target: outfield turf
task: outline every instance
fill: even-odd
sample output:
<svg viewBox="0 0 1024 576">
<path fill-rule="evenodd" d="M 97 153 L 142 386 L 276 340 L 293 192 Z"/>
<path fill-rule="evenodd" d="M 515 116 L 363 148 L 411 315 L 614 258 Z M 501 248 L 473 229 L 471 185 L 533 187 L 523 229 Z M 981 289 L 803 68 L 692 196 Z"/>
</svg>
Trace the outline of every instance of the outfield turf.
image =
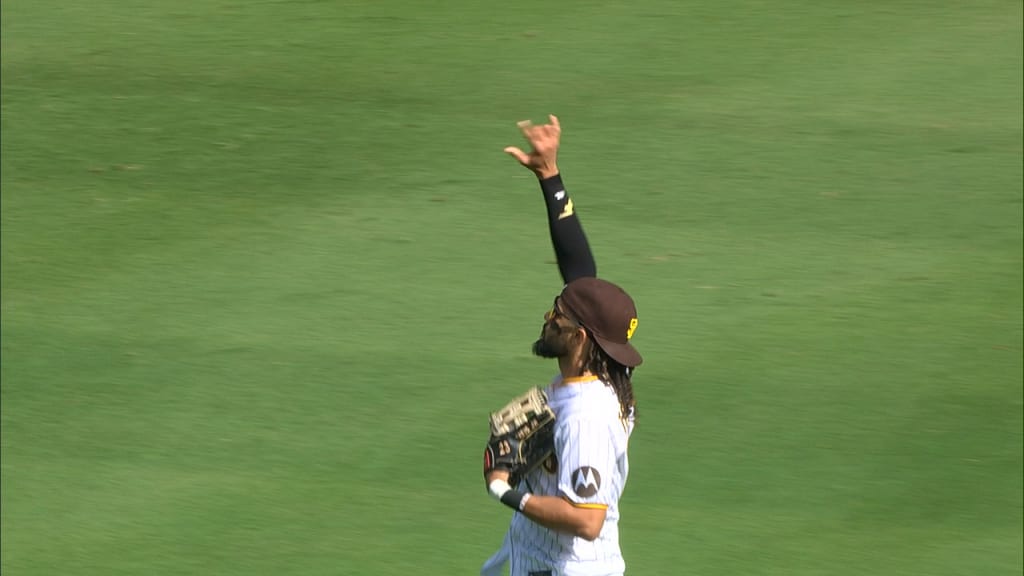
<svg viewBox="0 0 1024 576">
<path fill-rule="evenodd" d="M 500 541 L 510 514 L 485 495 L 479 470 L 488 410 L 554 374 L 554 364 L 532 358 L 528 349 L 559 286 L 537 184 L 500 149 L 521 142 L 514 122 L 559 113 L 565 130 L 560 163 L 604 277 L 624 285 L 638 301 L 641 319 L 635 342 L 647 360 L 634 379 L 641 417 L 631 447 L 632 478 L 622 501 L 622 546 L 633 575 L 1019 575 L 1024 569 L 1022 526 L 1022 2 L 677 0 L 522 2 L 139 0 L 6 0 L 2 8 L 2 568 L 3 576 L 473 574 Z"/>
</svg>

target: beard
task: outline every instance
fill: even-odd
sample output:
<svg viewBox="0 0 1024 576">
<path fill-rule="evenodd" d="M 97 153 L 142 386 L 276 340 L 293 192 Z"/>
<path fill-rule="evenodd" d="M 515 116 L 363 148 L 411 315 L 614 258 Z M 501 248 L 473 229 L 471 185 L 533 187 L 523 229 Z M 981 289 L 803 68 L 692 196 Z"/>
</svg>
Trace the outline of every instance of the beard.
<svg viewBox="0 0 1024 576">
<path fill-rule="evenodd" d="M 558 358 L 564 355 L 564 351 L 557 346 L 541 338 L 535 341 L 532 346 L 533 354 L 539 357 L 546 358 Z"/>
<path fill-rule="evenodd" d="M 533 354 L 539 357 L 546 358 L 559 358 L 567 355 L 569 351 L 569 347 L 564 335 L 560 334 L 553 335 L 543 331 L 540 338 L 533 343 L 532 348 Z"/>
</svg>

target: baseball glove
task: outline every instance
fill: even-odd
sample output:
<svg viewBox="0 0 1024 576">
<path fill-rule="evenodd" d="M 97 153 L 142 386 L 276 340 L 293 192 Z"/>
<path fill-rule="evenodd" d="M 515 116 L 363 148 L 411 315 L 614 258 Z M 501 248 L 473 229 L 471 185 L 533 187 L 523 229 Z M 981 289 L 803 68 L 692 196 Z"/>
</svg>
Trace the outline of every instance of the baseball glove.
<svg viewBox="0 0 1024 576">
<path fill-rule="evenodd" d="M 510 472 L 509 484 L 515 488 L 524 476 L 547 458 L 554 450 L 554 432 L 555 414 L 548 404 L 546 394 L 540 388 L 534 388 L 515 398 L 502 408 L 490 415 L 490 438 L 485 450 L 483 471 L 485 476 L 494 469 L 504 469 Z"/>
</svg>

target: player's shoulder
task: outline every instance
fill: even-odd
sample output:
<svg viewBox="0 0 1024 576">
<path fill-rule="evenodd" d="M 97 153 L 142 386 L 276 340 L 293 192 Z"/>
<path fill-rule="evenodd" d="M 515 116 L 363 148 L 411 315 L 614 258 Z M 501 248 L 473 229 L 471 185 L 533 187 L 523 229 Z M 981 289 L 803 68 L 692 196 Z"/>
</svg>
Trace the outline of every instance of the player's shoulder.
<svg viewBox="0 0 1024 576">
<path fill-rule="evenodd" d="M 556 414 L 556 422 L 563 425 L 584 425 L 591 426 L 601 423 L 607 423 L 618 420 L 620 415 L 620 409 L 617 397 L 612 389 L 598 380 L 584 388 L 573 390 L 569 393 L 555 399 L 552 406 Z"/>
</svg>

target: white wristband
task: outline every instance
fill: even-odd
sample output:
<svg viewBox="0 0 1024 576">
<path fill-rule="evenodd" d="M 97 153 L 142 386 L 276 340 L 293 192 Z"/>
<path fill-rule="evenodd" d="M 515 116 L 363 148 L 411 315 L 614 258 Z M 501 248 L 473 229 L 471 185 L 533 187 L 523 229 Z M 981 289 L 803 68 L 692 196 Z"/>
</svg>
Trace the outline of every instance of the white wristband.
<svg viewBox="0 0 1024 576">
<path fill-rule="evenodd" d="M 488 488 L 489 492 L 496 500 L 500 501 L 502 496 L 507 492 L 512 489 L 508 482 L 503 479 L 495 479 L 490 483 Z"/>
</svg>

